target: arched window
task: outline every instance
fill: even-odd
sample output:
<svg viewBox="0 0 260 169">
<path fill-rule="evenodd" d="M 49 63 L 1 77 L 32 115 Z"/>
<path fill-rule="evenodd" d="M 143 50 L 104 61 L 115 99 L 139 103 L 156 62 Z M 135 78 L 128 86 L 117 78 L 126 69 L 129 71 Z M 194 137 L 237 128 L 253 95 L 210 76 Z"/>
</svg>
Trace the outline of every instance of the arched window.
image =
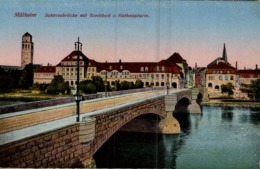
<svg viewBox="0 0 260 169">
<path fill-rule="evenodd" d="M 145 71 L 148 72 L 148 67 L 145 67 Z"/>
<path fill-rule="evenodd" d="M 144 71 L 144 67 L 141 67 L 140 70 L 142 73 Z"/>
<path fill-rule="evenodd" d="M 215 87 L 215 90 L 219 90 L 219 86 L 217 84 Z"/>
<path fill-rule="evenodd" d="M 148 86 L 149 86 L 149 82 L 146 82 L 145 85 Z"/>
<path fill-rule="evenodd" d="M 212 87 L 212 83 L 208 83 L 208 87 Z"/>
<path fill-rule="evenodd" d="M 114 86 L 115 84 L 114 80 L 113 82 L 110 83 Z"/>
<path fill-rule="evenodd" d="M 234 76 L 230 76 L 230 80 L 234 80 Z"/>
<path fill-rule="evenodd" d="M 74 81 L 71 81 L 71 85 L 74 85 Z"/>
<path fill-rule="evenodd" d="M 164 86 L 166 84 L 163 82 L 161 82 L 161 86 Z"/>
<path fill-rule="evenodd" d="M 154 86 L 154 82 L 151 82 L 150 85 L 153 86 Z"/>
<path fill-rule="evenodd" d="M 172 83 L 172 87 L 176 89 L 177 88 L 177 84 L 178 83 L 174 82 Z"/>
<path fill-rule="evenodd" d="M 220 75 L 219 78 L 219 80 L 223 80 L 222 75 Z"/>
<path fill-rule="evenodd" d="M 159 86 L 159 82 L 156 82 L 156 86 Z"/>
</svg>

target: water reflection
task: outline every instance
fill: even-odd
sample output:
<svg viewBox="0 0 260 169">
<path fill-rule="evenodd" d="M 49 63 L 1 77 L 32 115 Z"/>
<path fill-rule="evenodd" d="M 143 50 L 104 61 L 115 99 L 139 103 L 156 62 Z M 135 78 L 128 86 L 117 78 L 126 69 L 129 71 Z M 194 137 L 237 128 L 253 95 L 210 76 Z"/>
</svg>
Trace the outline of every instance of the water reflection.
<svg viewBox="0 0 260 169">
<path fill-rule="evenodd" d="M 233 119 L 233 112 L 229 111 L 223 111 L 222 114 L 222 118 L 224 121 L 231 122 Z"/>
<path fill-rule="evenodd" d="M 172 115 L 180 122 L 182 130 L 179 135 L 166 135 L 154 134 L 134 133 L 120 132 L 115 134 L 94 156 L 98 167 L 107 168 L 115 167 L 120 168 L 130 167 L 131 168 L 174 168 L 178 169 L 187 168 L 225 168 L 229 169 L 234 168 L 242 169 L 247 168 L 257 168 L 260 157 L 260 146 L 259 142 L 260 138 L 259 128 L 260 120 L 260 111 L 257 111 L 244 108 L 241 109 L 237 108 L 203 107 L 203 119 L 200 115 L 176 113 Z"/>
<path fill-rule="evenodd" d="M 256 113 L 251 112 L 250 115 L 250 122 L 255 125 L 260 125 L 260 112 L 254 112 Z"/>
</svg>

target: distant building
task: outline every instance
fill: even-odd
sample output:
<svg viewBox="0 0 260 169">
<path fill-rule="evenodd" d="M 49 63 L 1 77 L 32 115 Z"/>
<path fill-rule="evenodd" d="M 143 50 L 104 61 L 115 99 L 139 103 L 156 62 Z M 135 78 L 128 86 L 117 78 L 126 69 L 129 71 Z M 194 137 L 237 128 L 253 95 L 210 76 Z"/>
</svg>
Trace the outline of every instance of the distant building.
<svg viewBox="0 0 260 169">
<path fill-rule="evenodd" d="M 51 82 L 54 76 L 55 74 L 56 76 L 56 68 L 55 66 L 47 65 L 48 66 L 43 66 L 39 67 L 35 72 L 34 70 L 34 76 L 33 80 L 34 79 L 33 83 L 35 84 L 36 83 L 43 84 L 41 83 L 46 83 L 46 84 Z"/>
<path fill-rule="evenodd" d="M 32 35 L 27 32 L 22 36 L 22 43 L 21 60 L 21 67 L 24 68 L 25 66 L 26 65 L 32 63 L 33 65 L 33 59 L 34 47 L 34 43 L 32 41 Z"/>
<path fill-rule="evenodd" d="M 194 80 L 195 78 L 195 86 L 198 87 L 202 86 L 206 86 L 206 69 L 207 71 L 206 67 L 195 67 L 194 72 L 195 76 Z"/>
<path fill-rule="evenodd" d="M 231 65 L 227 60 L 227 56 L 225 44 L 224 43 L 224 47 L 222 57 L 220 57 L 216 59 L 207 66 L 206 75 L 206 86 L 208 89 L 208 93 L 212 95 L 216 95 L 221 93 L 221 85 L 224 84 L 231 83 L 235 86 L 237 86 L 237 78 L 236 74 L 237 74 L 236 68 L 231 66 Z"/>
<path fill-rule="evenodd" d="M 239 82 L 239 84 L 243 84 L 241 83 L 247 84 L 251 84 L 251 82 L 256 80 L 259 79 L 260 79 L 260 69 L 258 69 L 258 65 L 257 64 L 255 69 L 242 69 L 238 70 Z"/>
<path fill-rule="evenodd" d="M 186 61 L 177 53 L 175 53 L 166 60 L 162 60 L 158 62 L 122 62 L 120 59 L 119 62 L 98 62 L 89 58 L 80 51 L 80 80 L 91 79 L 92 76 L 99 76 L 106 80 L 109 84 L 113 86 L 116 80 L 123 81 L 134 82 L 138 79 L 143 81 L 145 87 L 151 86 L 160 87 L 166 87 L 167 83 L 169 83 L 169 86 L 173 88 L 183 88 L 185 83 L 185 71 L 188 67 Z M 77 74 L 77 51 L 73 51 L 60 62 L 56 67 L 56 74 L 62 75 L 67 83 L 72 86 L 76 86 Z"/>
</svg>

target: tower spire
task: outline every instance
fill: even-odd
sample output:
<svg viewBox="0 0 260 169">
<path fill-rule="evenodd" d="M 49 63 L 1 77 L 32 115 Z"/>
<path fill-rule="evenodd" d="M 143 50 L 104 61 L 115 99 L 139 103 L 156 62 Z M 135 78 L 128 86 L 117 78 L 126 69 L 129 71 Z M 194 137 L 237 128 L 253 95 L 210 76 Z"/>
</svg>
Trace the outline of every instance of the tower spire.
<svg viewBox="0 0 260 169">
<path fill-rule="evenodd" d="M 222 57 L 223 61 L 224 59 L 227 63 L 228 62 L 227 57 L 226 49 L 225 44 L 224 42 L 224 47 Z"/>
</svg>

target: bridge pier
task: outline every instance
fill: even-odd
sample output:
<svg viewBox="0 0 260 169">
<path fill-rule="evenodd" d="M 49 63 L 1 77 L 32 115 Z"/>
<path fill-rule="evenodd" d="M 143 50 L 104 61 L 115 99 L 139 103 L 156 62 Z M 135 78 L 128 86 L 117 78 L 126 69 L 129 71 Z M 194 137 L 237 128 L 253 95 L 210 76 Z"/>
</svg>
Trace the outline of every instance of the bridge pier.
<svg viewBox="0 0 260 169">
<path fill-rule="evenodd" d="M 161 133 L 164 134 L 176 134 L 180 133 L 180 125 L 178 121 L 174 118 L 172 114 L 175 109 L 175 106 L 177 102 L 177 95 L 175 94 L 171 95 L 164 96 L 166 97 L 164 99 L 165 103 L 165 107 L 166 117 L 162 119 L 161 120 L 159 123 L 159 128 Z"/>
<path fill-rule="evenodd" d="M 159 123 L 159 127 L 161 135 L 162 134 L 176 134 L 180 133 L 180 125 L 178 121 L 172 116 L 172 112 L 167 112 L 167 114 L 166 118 L 162 119 Z"/>
<path fill-rule="evenodd" d="M 96 163 L 94 158 L 92 157 L 91 157 L 87 159 L 81 162 L 81 163 L 84 169 L 85 168 L 96 168 Z"/>
</svg>

